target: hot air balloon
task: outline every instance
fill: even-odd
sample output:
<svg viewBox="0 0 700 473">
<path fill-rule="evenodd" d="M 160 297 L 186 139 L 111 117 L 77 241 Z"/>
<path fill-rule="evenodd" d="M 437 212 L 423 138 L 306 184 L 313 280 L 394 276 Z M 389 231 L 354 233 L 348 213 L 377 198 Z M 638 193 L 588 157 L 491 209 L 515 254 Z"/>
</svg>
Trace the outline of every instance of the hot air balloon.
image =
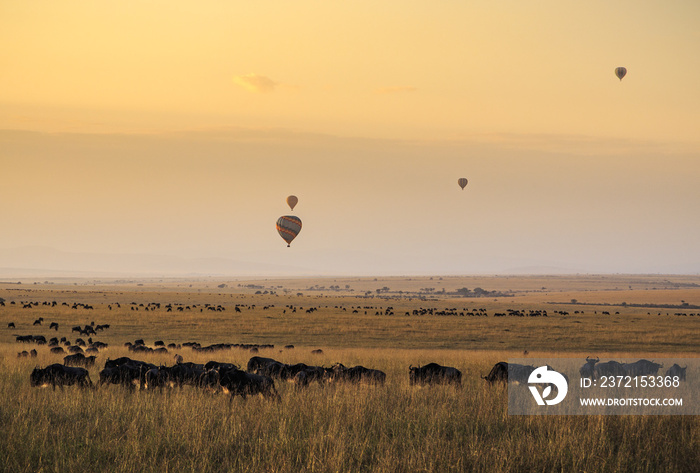
<svg viewBox="0 0 700 473">
<path fill-rule="evenodd" d="M 620 80 L 621 81 L 626 74 L 627 73 L 627 69 L 624 67 L 617 67 L 615 70 L 615 74 Z"/>
<path fill-rule="evenodd" d="M 462 189 L 463 190 L 466 186 L 468 184 L 468 180 L 465 178 L 459 178 L 458 180 L 458 184 Z"/>
<path fill-rule="evenodd" d="M 298 204 L 298 199 L 296 196 L 292 195 L 291 195 L 287 197 L 286 201 L 289 206 L 292 211 L 296 205 Z"/>
<path fill-rule="evenodd" d="M 291 243 L 301 230 L 302 224 L 301 220 L 295 216 L 281 216 L 277 221 L 276 226 L 277 230 L 280 235 L 287 243 L 288 248 Z"/>
</svg>

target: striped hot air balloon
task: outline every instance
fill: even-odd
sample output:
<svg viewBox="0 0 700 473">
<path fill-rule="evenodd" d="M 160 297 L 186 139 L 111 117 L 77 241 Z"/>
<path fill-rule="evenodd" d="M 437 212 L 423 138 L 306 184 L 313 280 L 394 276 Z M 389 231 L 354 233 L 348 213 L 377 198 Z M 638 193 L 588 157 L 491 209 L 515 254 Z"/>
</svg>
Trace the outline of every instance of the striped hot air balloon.
<svg viewBox="0 0 700 473">
<path fill-rule="evenodd" d="M 277 221 L 276 226 L 277 230 L 280 235 L 287 243 L 289 248 L 291 243 L 301 230 L 302 224 L 301 219 L 295 216 L 281 216 Z"/>
<path fill-rule="evenodd" d="M 617 67 L 615 70 L 615 75 L 619 78 L 620 82 L 626 74 L 627 73 L 627 69 L 624 67 Z"/>
<path fill-rule="evenodd" d="M 458 184 L 462 189 L 463 190 L 466 186 L 468 184 L 468 180 L 465 178 L 459 178 L 458 180 Z"/>
</svg>

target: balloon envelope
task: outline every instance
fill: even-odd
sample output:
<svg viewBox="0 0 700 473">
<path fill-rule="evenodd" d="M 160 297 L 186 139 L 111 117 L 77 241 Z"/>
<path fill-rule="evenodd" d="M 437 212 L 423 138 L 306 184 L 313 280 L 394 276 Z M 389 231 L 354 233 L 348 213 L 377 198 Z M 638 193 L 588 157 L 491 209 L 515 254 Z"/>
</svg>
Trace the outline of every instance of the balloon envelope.
<svg viewBox="0 0 700 473">
<path fill-rule="evenodd" d="M 461 178 L 459 179 L 458 180 L 458 184 L 462 189 L 463 190 L 466 186 L 468 184 L 468 180 L 465 178 Z"/>
<path fill-rule="evenodd" d="M 287 243 L 289 248 L 291 243 L 301 230 L 302 224 L 301 220 L 295 216 L 281 216 L 277 221 L 276 226 L 277 230 L 280 235 Z"/>
<path fill-rule="evenodd" d="M 615 74 L 620 80 L 621 81 L 626 74 L 627 73 L 627 69 L 624 67 L 617 67 L 615 70 Z"/>
<path fill-rule="evenodd" d="M 296 205 L 298 204 L 298 199 L 296 196 L 292 195 L 291 195 L 287 197 L 286 201 L 289 206 L 292 211 Z"/>
</svg>

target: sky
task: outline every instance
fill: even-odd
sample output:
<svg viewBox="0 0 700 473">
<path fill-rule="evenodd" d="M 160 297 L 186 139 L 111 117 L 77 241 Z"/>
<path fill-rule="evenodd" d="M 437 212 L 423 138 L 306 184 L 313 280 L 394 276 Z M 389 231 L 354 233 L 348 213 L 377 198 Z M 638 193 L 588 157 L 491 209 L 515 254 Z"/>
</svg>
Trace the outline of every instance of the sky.
<svg viewBox="0 0 700 473">
<path fill-rule="evenodd" d="M 0 209 L 4 223 L 0 232 L 0 266 L 7 275 L 17 268 L 141 273 L 434 274 L 541 272 L 700 273 L 700 191 L 700 28 L 699 1 L 565 1 L 293 1 L 4 1 L 0 2 Z M 279 215 L 296 214 L 304 225 L 289 249 L 273 227 Z M 300 198 L 293 212 L 284 203 L 290 193 Z M 613 72 L 620 65 L 629 71 L 621 82 Z M 470 179 L 464 191 L 456 185 L 459 177 Z"/>
</svg>

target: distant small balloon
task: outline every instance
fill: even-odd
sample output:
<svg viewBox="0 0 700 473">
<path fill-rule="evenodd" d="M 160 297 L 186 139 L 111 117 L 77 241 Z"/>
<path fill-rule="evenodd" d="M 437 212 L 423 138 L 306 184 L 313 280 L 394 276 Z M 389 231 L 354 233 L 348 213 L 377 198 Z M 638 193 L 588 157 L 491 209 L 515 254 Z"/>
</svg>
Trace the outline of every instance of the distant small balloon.
<svg viewBox="0 0 700 473">
<path fill-rule="evenodd" d="M 276 226 L 277 230 L 280 235 L 287 243 L 288 248 L 291 243 L 295 238 L 301 230 L 302 224 L 301 220 L 295 216 L 281 216 L 277 221 Z"/>
<path fill-rule="evenodd" d="M 298 199 L 296 196 L 292 195 L 291 195 L 287 197 L 286 201 L 289 206 L 292 211 L 296 205 L 298 204 Z"/>
<path fill-rule="evenodd" d="M 627 73 L 627 69 L 624 67 L 617 67 L 615 70 L 615 75 L 619 78 L 620 82 L 626 74 Z"/>
<path fill-rule="evenodd" d="M 468 180 L 465 178 L 459 178 L 458 180 L 458 184 L 464 191 L 464 189 L 468 183 Z"/>
</svg>

